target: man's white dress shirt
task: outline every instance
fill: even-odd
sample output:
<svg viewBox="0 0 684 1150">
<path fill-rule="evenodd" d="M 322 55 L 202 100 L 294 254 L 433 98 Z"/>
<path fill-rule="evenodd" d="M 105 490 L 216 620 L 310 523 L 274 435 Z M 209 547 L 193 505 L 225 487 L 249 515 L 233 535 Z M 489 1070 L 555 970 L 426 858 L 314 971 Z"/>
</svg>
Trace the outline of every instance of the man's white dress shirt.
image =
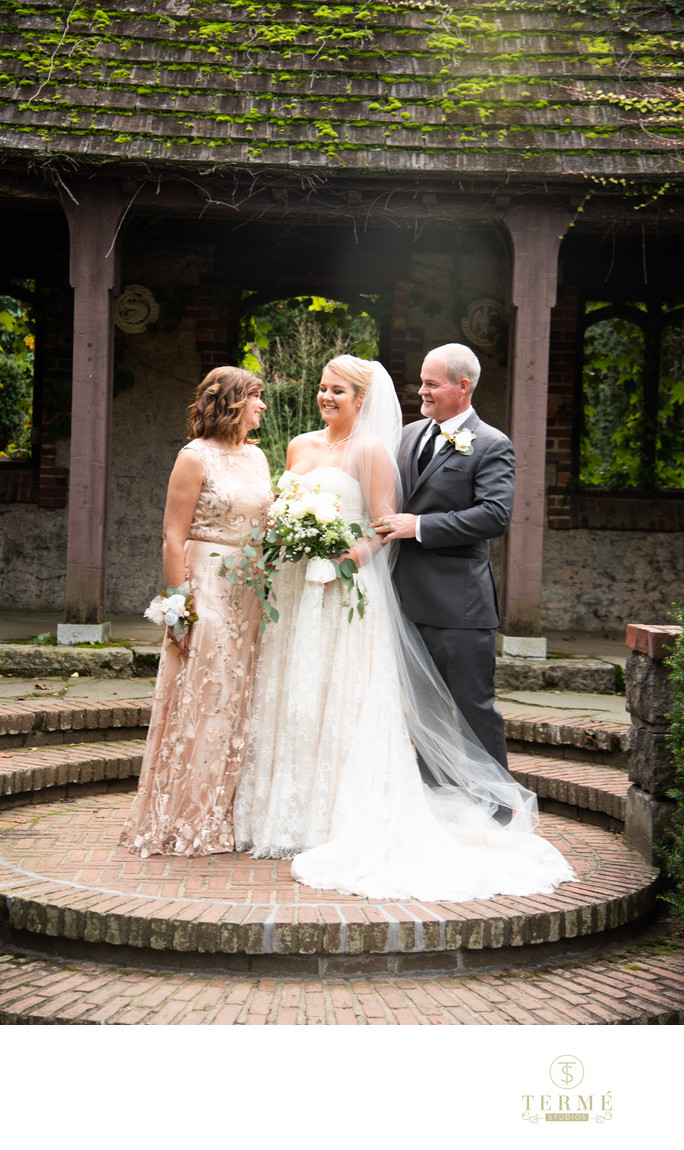
<svg viewBox="0 0 684 1150">
<path fill-rule="evenodd" d="M 446 434 L 452 434 L 461 428 L 473 412 L 473 407 L 469 406 L 467 410 L 440 423 L 440 435 L 435 438 L 435 444 L 433 452 L 433 459 L 435 452 L 441 451 L 448 442 Z M 426 442 L 429 438 L 435 421 L 431 420 L 417 448 L 417 457 L 419 457 Z M 420 517 L 416 520 L 416 539 L 422 543 Z"/>
</svg>

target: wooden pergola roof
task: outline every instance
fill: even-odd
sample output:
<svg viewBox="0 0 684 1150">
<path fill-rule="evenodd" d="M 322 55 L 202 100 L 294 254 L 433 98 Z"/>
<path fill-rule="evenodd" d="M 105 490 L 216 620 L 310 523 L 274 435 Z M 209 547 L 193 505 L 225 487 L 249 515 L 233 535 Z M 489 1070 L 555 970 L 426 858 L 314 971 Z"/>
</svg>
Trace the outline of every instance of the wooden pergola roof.
<svg viewBox="0 0 684 1150">
<path fill-rule="evenodd" d="M 0 156 L 7 166 L 23 169 L 50 158 L 89 168 L 158 172 L 182 169 L 205 176 L 237 169 L 454 179 L 470 189 L 485 181 L 575 187 L 598 181 L 619 194 L 621 179 L 684 184 L 684 4 L 669 0 L 617 5 L 607 0 L 559 3 L 486 0 L 446 3 L 397 0 L 367 4 L 247 2 L 211 3 L 200 0 L 125 0 L 125 4 L 0 0 Z"/>
</svg>

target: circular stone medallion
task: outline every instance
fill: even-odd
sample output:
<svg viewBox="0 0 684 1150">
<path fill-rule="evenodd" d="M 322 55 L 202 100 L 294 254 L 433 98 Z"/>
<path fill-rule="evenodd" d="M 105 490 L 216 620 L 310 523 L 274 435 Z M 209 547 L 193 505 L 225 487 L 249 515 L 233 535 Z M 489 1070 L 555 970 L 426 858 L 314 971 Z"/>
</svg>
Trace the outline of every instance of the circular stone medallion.
<svg viewBox="0 0 684 1150">
<path fill-rule="evenodd" d="M 485 298 L 474 301 L 469 305 L 466 319 L 461 319 L 461 325 L 468 340 L 477 347 L 490 348 L 496 345 L 506 324 L 505 309 L 501 303 L 493 299 Z"/>
<path fill-rule="evenodd" d="M 118 328 L 127 333 L 143 333 L 151 323 L 156 322 L 159 314 L 159 307 L 150 290 L 144 286 L 132 284 L 126 287 L 118 297 L 115 304 L 115 323 Z"/>
</svg>

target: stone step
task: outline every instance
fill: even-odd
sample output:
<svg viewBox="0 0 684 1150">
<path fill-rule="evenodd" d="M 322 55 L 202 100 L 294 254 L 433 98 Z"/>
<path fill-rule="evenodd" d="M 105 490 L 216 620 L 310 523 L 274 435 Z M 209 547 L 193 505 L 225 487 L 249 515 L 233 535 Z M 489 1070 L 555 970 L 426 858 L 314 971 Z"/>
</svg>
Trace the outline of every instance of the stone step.
<svg viewBox="0 0 684 1150">
<path fill-rule="evenodd" d="M 36 748 L 58 744 L 144 737 L 150 720 L 151 699 L 93 701 L 84 699 L 38 698 L 0 701 L 0 750 L 22 747 Z M 508 702 L 502 705 L 508 746 L 513 751 L 538 750 L 541 755 L 573 759 L 594 759 L 625 768 L 628 762 L 631 730 L 629 726 L 594 718 L 564 718 L 561 713 L 540 711 L 531 716 L 528 709 L 517 709 Z"/>
<path fill-rule="evenodd" d="M 498 656 L 496 660 L 495 686 L 498 691 L 518 690 L 533 691 L 562 691 L 576 693 L 611 694 L 624 693 L 624 676 L 621 666 L 600 659 L 586 658 L 563 658 L 539 659 Z"/>
<path fill-rule="evenodd" d="M 612 832 L 542 812 L 540 832 L 561 850 L 574 866 L 578 881 L 564 883 L 553 894 L 429 904 L 411 900 L 370 901 L 329 891 L 314 891 L 293 882 L 288 861 L 255 860 L 245 855 L 217 855 L 191 859 L 154 856 L 144 861 L 117 845 L 131 797 L 113 793 L 0 812 L 0 917 L 4 942 L 102 961 L 216 968 L 234 972 L 324 974 L 425 972 L 431 970 L 473 971 L 489 967 L 516 966 L 582 953 L 590 947 L 607 943 L 623 927 L 631 930 L 653 910 L 659 873 Z"/>
<path fill-rule="evenodd" d="M 518 710 L 509 704 L 501 703 L 500 708 L 503 715 L 508 749 L 514 752 L 536 752 L 547 757 L 584 761 L 589 760 L 624 768 L 628 767 L 632 726 L 591 717 L 579 717 L 565 718 L 556 712 L 546 714 L 542 711 L 531 716 L 528 711 Z"/>
<path fill-rule="evenodd" d="M 18 749 L 0 752 L 0 806 L 6 807 L 12 802 L 45 802 L 75 796 L 86 786 L 92 793 L 107 790 L 118 784 L 130 786 L 139 775 L 144 747 L 144 739 L 120 740 Z M 514 777 L 523 785 L 538 795 L 542 809 L 553 810 L 571 817 L 582 818 L 603 816 L 602 823 L 618 830 L 624 822 L 626 793 L 631 785 L 624 771 L 597 764 L 545 757 L 535 754 L 511 752 L 508 764 Z"/>
<path fill-rule="evenodd" d="M 516 780 L 537 795 L 540 802 L 540 809 L 560 813 L 586 821 L 591 821 L 619 831 L 624 824 L 627 792 L 632 785 L 625 771 L 609 766 L 541 756 L 537 754 L 509 752 L 509 769 Z"/>
<path fill-rule="evenodd" d="M 145 739 L 121 739 L 121 740 L 28 748 L 0 752 L 0 806 L 5 807 L 13 801 L 52 801 L 58 798 L 67 798 L 87 787 L 94 791 L 106 790 L 115 785 L 139 777 Z"/>
<path fill-rule="evenodd" d="M 157 672 L 160 651 L 158 647 L 125 645 L 103 647 L 45 646 L 28 643 L 0 643 L 0 674 L 25 678 L 36 676 L 66 678 L 74 674 L 107 678 L 153 677 Z"/>
<path fill-rule="evenodd" d="M 485 1025 L 589 1025 L 684 1024 L 684 940 L 681 927 L 672 920 L 661 921 L 646 929 L 635 941 L 613 945 L 569 964 L 538 965 L 532 970 L 471 971 L 466 978 L 453 974 L 434 976 L 386 975 L 312 978 L 241 976 L 218 972 L 161 971 L 157 968 L 119 967 L 78 959 L 49 958 L 12 949 L 0 954 L 0 1024 L 155 1025 L 317 1025 L 401 1025 L 410 1024 Z"/>
<path fill-rule="evenodd" d="M 156 676 L 161 647 L 127 645 L 102 648 L 42 646 L 29 643 L 0 643 L 0 674 L 19 677 L 67 677 L 74 674 L 110 678 L 151 677 Z M 624 690 L 622 668 L 603 659 L 583 658 L 534 659 L 499 656 L 496 662 L 495 683 L 498 690 L 548 691 L 553 690 L 610 694 Z"/>
<path fill-rule="evenodd" d="M 23 747 L 36 748 L 64 743 L 107 741 L 119 739 L 144 738 L 150 721 L 151 699 L 143 699 L 99 702 L 80 699 L 74 700 L 46 698 L 3 701 L 0 705 L 0 749 Z"/>
</svg>

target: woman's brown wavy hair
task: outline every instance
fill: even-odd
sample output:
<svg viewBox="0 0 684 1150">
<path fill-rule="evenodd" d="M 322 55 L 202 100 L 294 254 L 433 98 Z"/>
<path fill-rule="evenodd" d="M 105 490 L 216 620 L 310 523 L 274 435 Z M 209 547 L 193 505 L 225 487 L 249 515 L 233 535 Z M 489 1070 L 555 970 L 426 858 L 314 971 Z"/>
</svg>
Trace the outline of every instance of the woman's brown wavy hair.
<svg viewBox="0 0 684 1150">
<path fill-rule="evenodd" d="M 247 370 L 230 366 L 222 366 L 212 369 L 198 387 L 196 396 L 188 411 L 188 430 L 191 438 L 208 438 L 213 436 L 234 444 L 248 443 L 247 432 L 243 426 L 243 410 L 250 394 L 261 394 L 264 382 Z"/>
</svg>

